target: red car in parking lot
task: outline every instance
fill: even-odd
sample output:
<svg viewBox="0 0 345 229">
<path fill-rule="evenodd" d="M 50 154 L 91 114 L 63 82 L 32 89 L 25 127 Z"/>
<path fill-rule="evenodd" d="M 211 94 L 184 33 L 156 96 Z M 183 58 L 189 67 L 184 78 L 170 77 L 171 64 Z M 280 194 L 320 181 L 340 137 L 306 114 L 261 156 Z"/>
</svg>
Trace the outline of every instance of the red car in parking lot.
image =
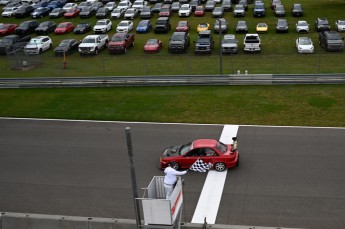
<svg viewBox="0 0 345 229">
<path fill-rule="evenodd" d="M 233 138 L 234 142 L 233 144 L 225 144 L 217 140 L 213 139 L 199 139 L 180 146 L 173 146 L 165 149 L 161 155 L 160 160 L 160 168 L 163 169 L 167 167 L 169 163 L 172 163 L 175 169 L 189 169 L 193 165 L 196 160 L 201 159 L 203 162 L 208 164 L 211 163 L 214 169 L 218 171 L 224 171 L 225 169 L 237 166 L 239 163 L 239 154 L 237 149 L 236 138 Z"/>
<path fill-rule="evenodd" d="M 65 34 L 73 31 L 74 29 L 74 25 L 70 22 L 64 22 L 60 23 L 57 27 L 54 32 L 56 34 Z"/>
<path fill-rule="evenodd" d="M 4 36 L 8 35 L 13 34 L 15 30 L 18 26 L 17 24 L 0 24 L 0 36 Z"/>
<path fill-rule="evenodd" d="M 176 31 L 181 32 L 189 32 L 190 28 L 189 22 L 187 21 L 179 21 L 177 27 L 176 26 Z"/>
<path fill-rule="evenodd" d="M 149 39 L 144 46 L 144 52 L 147 53 L 155 53 L 159 52 L 162 47 L 162 41 L 161 41 L 157 39 Z"/>
<path fill-rule="evenodd" d="M 204 6 L 196 6 L 196 8 L 194 12 L 194 16 L 199 17 L 203 17 L 205 15 L 205 11 Z"/>
<path fill-rule="evenodd" d="M 77 8 L 70 8 L 72 9 L 68 9 L 64 15 L 65 18 L 73 18 L 78 16 L 81 10 Z"/>
</svg>

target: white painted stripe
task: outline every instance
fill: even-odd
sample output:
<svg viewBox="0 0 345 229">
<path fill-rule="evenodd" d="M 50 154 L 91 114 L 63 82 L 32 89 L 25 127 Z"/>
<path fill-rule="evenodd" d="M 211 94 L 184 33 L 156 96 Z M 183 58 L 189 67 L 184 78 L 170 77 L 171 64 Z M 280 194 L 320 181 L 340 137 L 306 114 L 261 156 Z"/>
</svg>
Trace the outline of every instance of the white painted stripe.
<svg viewBox="0 0 345 229">
<path fill-rule="evenodd" d="M 225 182 L 227 175 L 227 170 L 222 172 L 218 172 L 214 170 L 209 171 L 206 179 L 195 211 L 192 219 L 191 223 L 204 223 L 205 217 L 208 224 L 215 224 L 216 218 L 218 211 Z M 232 137 L 237 136 L 237 132 L 239 127 L 238 125 L 225 125 L 221 134 L 220 141 L 227 144 L 232 143 Z"/>
</svg>

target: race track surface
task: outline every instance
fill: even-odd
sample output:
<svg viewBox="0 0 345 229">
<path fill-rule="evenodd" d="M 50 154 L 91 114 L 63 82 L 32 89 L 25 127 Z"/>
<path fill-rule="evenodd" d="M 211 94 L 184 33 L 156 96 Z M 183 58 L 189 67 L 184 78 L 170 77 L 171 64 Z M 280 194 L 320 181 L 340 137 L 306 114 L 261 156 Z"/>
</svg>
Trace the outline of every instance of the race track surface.
<svg viewBox="0 0 345 229">
<path fill-rule="evenodd" d="M 101 122 L 51 120 L 0 119 L 0 212 L 15 212 L 131 219 L 135 218 L 131 186 L 125 127 L 131 128 L 134 157 L 138 188 L 146 187 L 154 176 L 164 175 L 158 168 L 159 153 L 167 146 L 182 144 L 198 138 L 219 138 L 224 125 L 202 125 Z M 228 171 L 216 222 L 218 224 L 248 225 L 280 227 L 319 228 L 345 228 L 345 129 L 328 128 L 275 127 L 253 126 L 240 126 L 237 132 L 241 162 L 239 167 Z M 205 173 L 189 172 L 184 178 L 184 207 L 183 222 L 191 222 L 206 177 Z"/>
</svg>

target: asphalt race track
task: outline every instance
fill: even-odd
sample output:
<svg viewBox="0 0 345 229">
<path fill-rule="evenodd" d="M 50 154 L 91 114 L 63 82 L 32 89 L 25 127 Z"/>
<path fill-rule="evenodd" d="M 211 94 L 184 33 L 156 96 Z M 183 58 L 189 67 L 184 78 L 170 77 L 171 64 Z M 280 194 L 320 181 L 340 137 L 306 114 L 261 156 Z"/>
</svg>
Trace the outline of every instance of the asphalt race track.
<svg viewBox="0 0 345 229">
<path fill-rule="evenodd" d="M 131 219 L 135 219 L 132 195 L 125 128 L 131 128 L 134 157 L 138 187 L 146 187 L 154 176 L 164 175 L 158 168 L 159 153 L 167 146 L 182 144 L 197 138 L 219 138 L 224 125 L 202 125 L 134 123 L 100 122 L 49 120 L 0 119 L 0 212 L 15 212 Z M 239 151 L 241 156 L 240 166 L 228 172 L 217 217 L 216 224 L 246 225 L 324 229 L 329 228 L 336 229 L 345 227 L 345 129 L 337 128 L 268 127 L 262 126 L 240 126 L 238 132 Z M 206 177 L 205 173 L 189 172 L 185 177 L 183 222 L 191 222 Z"/>
</svg>

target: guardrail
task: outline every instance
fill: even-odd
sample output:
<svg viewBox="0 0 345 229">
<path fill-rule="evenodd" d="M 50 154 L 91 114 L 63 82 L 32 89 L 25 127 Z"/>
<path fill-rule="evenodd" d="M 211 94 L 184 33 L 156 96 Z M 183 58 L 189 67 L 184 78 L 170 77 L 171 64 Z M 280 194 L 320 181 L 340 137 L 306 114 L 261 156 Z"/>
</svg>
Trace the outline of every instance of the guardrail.
<svg viewBox="0 0 345 229">
<path fill-rule="evenodd" d="M 279 85 L 317 84 L 345 84 L 345 74 L 341 73 L 342 74 L 321 74 L 299 75 L 291 74 L 287 75 L 259 74 L 245 74 L 221 75 L 186 75 L 174 76 L 170 75 L 156 76 L 135 76 L 131 77 L 125 76 L 113 76 L 107 77 L 103 76 L 91 77 L 56 77 L 34 78 L 0 78 L 0 88 L 48 88 L 71 87 L 103 87 L 126 86 L 172 86 L 195 85 Z"/>
</svg>

